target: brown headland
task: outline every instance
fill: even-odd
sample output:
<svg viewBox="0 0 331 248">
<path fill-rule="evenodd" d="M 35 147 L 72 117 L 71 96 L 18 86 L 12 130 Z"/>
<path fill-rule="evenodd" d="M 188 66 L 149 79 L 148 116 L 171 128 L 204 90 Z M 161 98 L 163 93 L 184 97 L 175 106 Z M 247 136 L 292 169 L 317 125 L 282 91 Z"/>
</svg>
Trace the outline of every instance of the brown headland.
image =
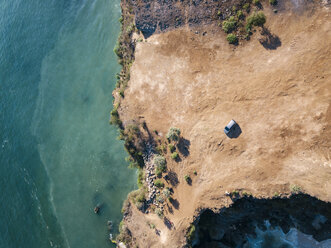
<svg viewBox="0 0 331 248">
<path fill-rule="evenodd" d="M 253 27 L 250 37 L 245 37 L 238 32 L 239 42 L 235 45 L 229 44 L 219 23 L 232 14 L 234 7 L 236 14 L 241 5 L 236 1 L 217 1 L 217 8 L 209 1 L 202 1 L 199 16 L 205 13 L 206 18 L 192 18 L 195 6 L 191 1 L 152 1 L 147 9 L 145 1 L 122 1 L 123 14 L 130 12 L 136 25 L 134 32 L 130 33 L 130 45 L 134 44 L 134 62 L 125 68 L 129 76 L 124 87 L 114 91 L 115 102 L 123 134 L 139 152 L 145 163 L 141 173 L 144 198 L 138 205 L 132 196 L 126 204 L 122 231 L 130 238 L 126 242 L 127 247 L 184 247 L 187 243 L 187 230 L 197 218 L 203 209 L 219 210 L 230 206 L 237 198 L 250 197 L 257 199 L 286 198 L 295 193 L 302 192 L 326 202 L 331 202 L 331 28 L 331 13 L 328 1 L 278 1 L 277 5 L 270 5 L 268 1 L 261 1 L 261 6 L 251 6 L 250 13 L 243 11 L 245 16 L 262 10 L 266 17 L 266 23 L 262 26 Z M 154 188 L 148 186 L 158 178 L 150 170 L 156 153 L 166 158 L 166 171 L 159 180 L 173 192 L 169 199 L 163 196 L 163 189 L 156 189 L 153 196 L 165 198 L 148 202 Z M 239 137 L 230 140 L 223 132 L 224 127 L 232 118 L 238 123 L 242 131 Z M 180 129 L 180 139 L 175 142 L 170 142 L 166 135 L 172 126 Z M 167 25 L 157 22 L 160 17 Z M 170 14 L 166 15 L 166 4 Z"/>
</svg>

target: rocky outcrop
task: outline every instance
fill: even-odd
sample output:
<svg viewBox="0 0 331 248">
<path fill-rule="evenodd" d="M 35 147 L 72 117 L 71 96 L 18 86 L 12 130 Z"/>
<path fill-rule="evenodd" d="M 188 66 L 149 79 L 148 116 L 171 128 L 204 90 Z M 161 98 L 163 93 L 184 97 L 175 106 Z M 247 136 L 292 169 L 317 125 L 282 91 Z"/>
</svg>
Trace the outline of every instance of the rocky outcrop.
<svg viewBox="0 0 331 248">
<path fill-rule="evenodd" d="M 315 240 L 320 241 L 331 239 L 331 203 L 324 202 L 305 194 L 297 194 L 287 198 L 261 199 L 250 197 L 245 197 L 237 200 L 228 208 L 221 209 L 217 212 L 208 209 L 202 212 L 197 222 L 197 233 L 196 237 L 199 239 L 199 243 L 193 247 L 210 247 L 210 244 L 214 244 L 223 245 L 231 247 L 242 247 L 246 241 L 247 235 L 254 235 L 256 227 L 262 230 L 265 230 L 265 221 L 269 221 L 272 227 L 280 226 L 284 233 L 290 232 L 290 228 L 296 228 L 301 232 L 307 234 L 312 235 Z"/>
<path fill-rule="evenodd" d="M 135 16 L 136 27 L 143 33 L 146 38 L 150 36 L 154 33 L 158 33 L 185 25 L 196 26 L 203 24 L 217 23 L 231 14 L 233 5 L 241 6 L 250 1 L 246 0 L 242 1 L 234 0 L 225 0 L 221 1 L 207 0 L 157 0 L 153 1 L 131 0 Z"/>
</svg>

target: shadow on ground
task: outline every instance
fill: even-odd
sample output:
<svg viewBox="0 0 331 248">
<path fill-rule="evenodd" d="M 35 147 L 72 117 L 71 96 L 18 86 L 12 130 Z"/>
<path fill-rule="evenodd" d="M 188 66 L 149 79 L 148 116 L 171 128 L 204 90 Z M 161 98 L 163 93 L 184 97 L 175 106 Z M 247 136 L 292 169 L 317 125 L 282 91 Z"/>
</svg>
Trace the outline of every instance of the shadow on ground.
<svg viewBox="0 0 331 248">
<path fill-rule="evenodd" d="M 264 36 L 260 39 L 259 40 L 260 44 L 266 49 L 271 50 L 275 50 L 279 47 L 280 47 L 282 43 L 281 42 L 280 38 L 276 35 L 271 33 L 267 28 L 263 27 L 262 32 L 261 30 L 261 35 Z"/>
</svg>

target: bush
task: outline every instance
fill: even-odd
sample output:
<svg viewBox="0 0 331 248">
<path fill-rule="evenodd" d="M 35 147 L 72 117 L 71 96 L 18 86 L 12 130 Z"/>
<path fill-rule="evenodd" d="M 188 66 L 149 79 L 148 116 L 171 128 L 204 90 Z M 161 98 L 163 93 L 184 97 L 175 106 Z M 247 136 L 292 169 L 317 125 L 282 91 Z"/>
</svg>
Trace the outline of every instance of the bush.
<svg viewBox="0 0 331 248">
<path fill-rule="evenodd" d="M 222 29 L 227 33 L 228 33 L 234 30 L 236 26 L 236 21 L 234 17 L 232 16 L 230 17 L 229 18 L 229 19 L 225 21 L 223 21 L 222 25 Z"/>
<path fill-rule="evenodd" d="M 122 124 L 122 123 L 119 117 L 118 108 L 119 106 L 117 105 L 119 104 L 115 105 L 113 110 L 111 112 L 111 117 L 110 122 L 111 124 L 121 126 Z"/>
<path fill-rule="evenodd" d="M 251 15 L 247 18 L 246 30 L 249 32 L 250 32 L 253 26 L 263 26 L 265 24 L 266 20 L 266 18 L 263 12 L 261 11 L 258 12 Z"/>
<path fill-rule="evenodd" d="M 195 169 L 193 173 L 195 174 L 193 175 L 197 175 L 197 171 Z"/>
<path fill-rule="evenodd" d="M 162 177 L 162 171 L 158 166 L 155 171 L 155 173 L 159 179 L 160 178 Z"/>
<path fill-rule="evenodd" d="M 234 190 L 234 192 L 233 190 L 231 194 L 236 197 L 240 195 L 240 194 L 238 190 Z"/>
<path fill-rule="evenodd" d="M 168 132 L 166 137 L 167 137 L 168 140 L 173 141 L 178 141 L 181 133 L 180 129 L 175 127 L 171 127 Z"/>
<path fill-rule="evenodd" d="M 188 230 L 186 236 L 188 243 L 191 244 L 193 240 L 195 235 L 195 231 L 196 229 L 194 225 L 192 223 Z"/>
<path fill-rule="evenodd" d="M 291 185 L 291 189 L 292 193 L 301 193 L 302 191 L 301 187 L 297 185 Z"/>
<path fill-rule="evenodd" d="M 144 207 L 144 202 L 136 202 L 135 205 L 137 208 L 137 209 L 142 210 Z"/>
<path fill-rule="evenodd" d="M 270 5 L 276 5 L 277 4 L 277 0 L 269 0 Z"/>
<path fill-rule="evenodd" d="M 170 151 L 170 152 L 174 152 L 176 149 L 176 148 L 173 144 L 169 144 L 168 147 Z"/>
<path fill-rule="evenodd" d="M 162 218 L 163 216 L 163 210 L 159 208 L 158 207 L 155 211 L 155 212 L 158 216 L 158 217 Z"/>
<path fill-rule="evenodd" d="M 171 154 L 171 158 L 175 160 L 179 158 L 179 154 L 177 152 L 174 152 Z"/>
<path fill-rule="evenodd" d="M 250 4 L 249 3 L 245 3 L 242 8 L 246 10 L 248 10 L 250 6 Z"/>
<path fill-rule="evenodd" d="M 164 187 L 164 183 L 159 179 L 158 179 L 154 181 L 154 185 L 159 188 L 163 188 Z"/>
<path fill-rule="evenodd" d="M 171 194 L 170 190 L 167 188 L 163 190 L 163 195 L 167 198 L 169 198 Z"/>
<path fill-rule="evenodd" d="M 162 144 L 162 145 L 157 146 L 156 151 L 160 154 L 166 153 L 167 151 L 165 145 Z"/>
<path fill-rule="evenodd" d="M 260 0 L 254 0 L 251 2 L 255 5 L 259 5 L 260 4 Z"/>
<path fill-rule="evenodd" d="M 161 196 L 157 196 L 156 199 L 156 201 L 160 203 L 164 203 L 164 198 Z"/>
<path fill-rule="evenodd" d="M 163 170 L 167 169 L 166 168 L 166 159 L 161 155 L 155 155 L 153 161 L 154 165 L 161 168 Z"/>
<path fill-rule="evenodd" d="M 131 24 L 127 26 L 126 31 L 129 35 L 130 34 L 135 31 L 135 25 L 136 24 L 132 23 Z"/>
<path fill-rule="evenodd" d="M 243 11 L 241 10 L 240 9 L 237 13 L 237 18 L 240 19 L 244 17 Z"/>
<path fill-rule="evenodd" d="M 190 183 L 191 181 L 191 179 L 189 175 L 185 175 L 184 178 L 187 183 Z"/>
<path fill-rule="evenodd" d="M 141 189 L 139 191 L 138 189 L 138 194 L 135 198 L 135 201 L 138 202 L 144 202 L 145 200 L 145 190 Z"/>
<path fill-rule="evenodd" d="M 226 39 L 228 39 L 226 40 L 230 43 L 228 44 L 233 44 L 237 43 L 238 39 L 236 35 L 234 34 L 228 34 Z"/>
<path fill-rule="evenodd" d="M 144 184 L 144 177 L 145 179 L 144 171 L 141 169 L 140 168 L 138 172 L 137 183 L 138 187 L 141 188 Z"/>
</svg>

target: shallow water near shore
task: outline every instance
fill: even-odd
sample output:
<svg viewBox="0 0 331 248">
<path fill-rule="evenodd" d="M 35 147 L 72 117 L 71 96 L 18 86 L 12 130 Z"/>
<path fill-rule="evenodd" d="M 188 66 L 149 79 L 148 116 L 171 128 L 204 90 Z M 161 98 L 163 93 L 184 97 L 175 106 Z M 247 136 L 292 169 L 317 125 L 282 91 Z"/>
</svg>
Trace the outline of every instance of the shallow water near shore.
<svg viewBox="0 0 331 248">
<path fill-rule="evenodd" d="M 115 75 L 120 69 L 113 51 L 119 33 L 120 1 L 96 0 L 73 1 L 57 0 L 33 1 L 7 0 L 0 3 L 0 31 L 2 36 L 0 50 L 0 146 L 1 177 L 0 182 L 1 194 L 0 199 L 0 247 L 22 247 L 27 248 L 42 247 L 114 247 L 109 240 L 108 220 L 113 221 L 115 232 L 122 217 L 120 210 L 127 193 L 136 187 L 136 175 L 134 170 L 128 169 L 122 142 L 117 140 L 117 129 L 109 125 L 109 113 L 112 107 L 112 90 L 115 84 Z M 93 209 L 98 203 L 101 207 L 100 215 L 94 214 Z"/>
</svg>

